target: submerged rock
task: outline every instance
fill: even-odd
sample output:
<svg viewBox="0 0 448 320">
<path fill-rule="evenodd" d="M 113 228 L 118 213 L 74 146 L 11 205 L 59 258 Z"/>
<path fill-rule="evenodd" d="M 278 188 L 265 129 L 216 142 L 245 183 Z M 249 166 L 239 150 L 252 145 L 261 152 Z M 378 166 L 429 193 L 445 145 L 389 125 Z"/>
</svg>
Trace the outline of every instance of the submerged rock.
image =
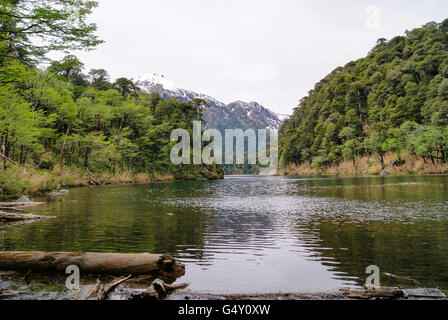
<svg viewBox="0 0 448 320">
<path fill-rule="evenodd" d="M 23 203 L 32 202 L 27 196 L 23 196 L 18 199 L 12 202 L 20 203 Z"/>
<path fill-rule="evenodd" d="M 60 196 L 63 194 L 59 192 L 54 190 L 55 191 L 52 191 L 48 193 L 47 194 L 48 197 L 55 197 Z"/>
</svg>

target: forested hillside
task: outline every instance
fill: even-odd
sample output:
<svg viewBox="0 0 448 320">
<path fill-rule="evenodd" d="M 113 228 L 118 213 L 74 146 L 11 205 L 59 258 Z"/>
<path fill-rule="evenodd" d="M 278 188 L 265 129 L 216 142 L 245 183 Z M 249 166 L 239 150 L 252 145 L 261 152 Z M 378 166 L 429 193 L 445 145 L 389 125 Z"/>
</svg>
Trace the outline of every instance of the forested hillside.
<svg viewBox="0 0 448 320">
<path fill-rule="evenodd" d="M 411 156 L 433 164 L 446 164 L 448 160 L 448 19 L 441 23 L 429 23 L 420 28 L 405 32 L 405 36 L 398 36 L 390 40 L 379 39 L 377 44 L 365 58 L 350 62 L 343 67 L 337 68 L 315 86 L 306 97 L 301 100 L 292 117 L 284 123 L 280 131 L 281 163 L 284 167 L 291 164 L 299 165 L 308 163 L 312 168 L 320 169 L 335 165 L 343 161 L 352 161 L 355 168 L 357 159 L 363 156 L 373 157 L 383 168 L 390 163 L 385 163 L 385 154 L 394 155 L 394 165 L 403 165 Z"/>
<path fill-rule="evenodd" d="M 101 43 L 93 34 L 96 25 L 87 25 L 84 20 L 96 3 L 88 1 L 72 1 L 52 0 L 29 3 L 22 1 L 2 1 L 0 35 L 0 197 L 14 197 L 26 192 L 44 191 L 63 186 L 90 183 L 96 184 L 117 182 L 146 181 L 166 179 L 197 179 L 222 177 L 222 168 L 211 166 L 173 166 L 170 161 L 170 151 L 175 142 L 170 142 L 170 133 L 178 127 L 192 131 L 192 120 L 202 119 L 202 100 L 181 103 L 174 99 L 163 100 L 159 95 L 141 92 L 131 79 L 120 78 L 112 83 L 106 70 L 94 69 L 84 74 L 83 65 L 74 55 L 68 55 L 61 61 L 51 62 L 45 59 L 47 53 L 54 50 L 92 48 Z M 66 24 L 75 9 L 79 20 L 75 26 Z M 44 70 L 38 67 L 46 62 L 49 67 Z M 36 41 L 36 34 L 45 40 Z"/>
</svg>

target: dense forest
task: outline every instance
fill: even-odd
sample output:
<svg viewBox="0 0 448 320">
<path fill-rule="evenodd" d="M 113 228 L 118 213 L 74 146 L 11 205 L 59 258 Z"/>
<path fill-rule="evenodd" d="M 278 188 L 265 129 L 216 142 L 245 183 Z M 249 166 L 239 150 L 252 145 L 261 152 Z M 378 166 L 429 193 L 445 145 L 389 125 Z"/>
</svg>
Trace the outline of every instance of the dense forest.
<svg viewBox="0 0 448 320">
<path fill-rule="evenodd" d="M 316 169 L 323 169 L 344 161 L 351 161 L 356 168 L 356 160 L 363 156 L 372 156 L 383 168 L 389 164 L 385 162 L 385 154 L 393 154 L 395 166 L 404 164 L 409 156 L 423 160 L 424 162 L 446 164 L 448 160 L 448 19 L 440 23 L 429 23 L 420 28 L 405 32 L 405 36 L 398 36 L 390 40 L 379 39 L 376 45 L 366 57 L 337 68 L 315 86 L 306 97 L 301 100 L 292 117 L 284 123 L 280 131 L 281 165 L 306 165 Z"/>
<path fill-rule="evenodd" d="M 217 166 L 193 165 L 175 166 L 170 163 L 170 151 L 175 142 L 169 141 L 172 130 L 182 128 L 192 131 L 192 120 L 202 119 L 203 100 L 182 103 L 174 99 L 163 100 L 159 95 L 143 93 L 131 79 L 120 78 L 111 83 L 107 70 L 94 69 L 85 74 L 82 62 L 70 54 L 60 61 L 49 61 L 46 57 L 47 53 L 57 50 L 92 49 L 101 43 L 94 34 L 96 25 L 86 23 L 85 19 L 96 5 L 93 1 L 62 0 L 34 1 L 10 0 L 1 2 L 0 18 L 0 197 L 15 197 L 25 192 L 38 192 L 65 186 L 89 183 L 127 182 L 172 179 L 197 179 L 222 177 L 223 169 Z M 75 22 L 71 20 L 75 14 Z"/>
</svg>

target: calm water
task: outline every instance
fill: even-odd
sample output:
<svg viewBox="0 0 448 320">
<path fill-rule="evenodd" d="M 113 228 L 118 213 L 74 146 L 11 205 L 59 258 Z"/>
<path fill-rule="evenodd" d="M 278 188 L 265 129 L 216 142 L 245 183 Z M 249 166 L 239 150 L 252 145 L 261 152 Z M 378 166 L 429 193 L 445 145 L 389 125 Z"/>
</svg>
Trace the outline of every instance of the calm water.
<svg viewBox="0 0 448 320">
<path fill-rule="evenodd" d="M 382 273 L 381 284 L 408 287 L 437 287 L 448 290 L 448 177 L 413 177 L 334 179 L 312 179 L 277 177 L 235 176 L 218 181 L 182 182 L 162 184 L 115 186 L 73 189 L 63 202 L 54 202 L 30 209 L 31 213 L 57 216 L 56 219 L 19 226 L 0 229 L 0 250 L 84 251 L 97 252 L 169 253 L 186 263 L 186 275 L 177 282 L 190 282 L 192 290 L 239 292 L 263 292 L 317 290 L 328 290 L 342 287 L 363 285 L 366 277 L 365 268 L 372 264 L 379 266 Z"/>
</svg>

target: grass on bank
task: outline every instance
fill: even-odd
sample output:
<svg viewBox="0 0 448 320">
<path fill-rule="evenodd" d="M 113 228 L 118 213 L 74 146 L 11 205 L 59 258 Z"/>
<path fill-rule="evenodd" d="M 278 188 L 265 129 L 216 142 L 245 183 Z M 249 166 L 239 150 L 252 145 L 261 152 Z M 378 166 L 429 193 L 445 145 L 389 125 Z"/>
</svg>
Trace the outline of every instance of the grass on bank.
<svg viewBox="0 0 448 320">
<path fill-rule="evenodd" d="M 113 174 L 115 173 L 106 172 L 98 174 L 93 174 L 87 171 L 77 168 L 62 168 L 57 166 L 51 170 L 40 170 L 21 167 L 11 167 L 5 170 L 0 169 L 0 199 L 5 200 L 16 199 L 23 195 L 41 195 L 49 191 L 58 190 L 64 187 L 71 187 L 86 186 L 94 184 L 99 185 L 116 184 L 139 183 L 166 182 L 175 180 L 172 174 L 163 174 L 156 172 L 152 174 L 146 173 L 133 173 L 129 171 Z"/>
<path fill-rule="evenodd" d="M 393 153 L 389 153 L 384 156 L 384 168 L 376 156 L 369 156 L 357 157 L 354 162 L 351 160 L 346 160 L 330 166 L 318 168 L 312 167 L 309 163 L 305 163 L 298 165 L 290 164 L 279 170 L 279 175 L 287 175 L 314 176 L 325 175 L 348 176 L 370 176 L 391 175 L 395 176 L 412 175 L 425 175 L 448 174 L 448 163 L 436 161 L 434 163 L 429 159 L 424 160 L 422 157 L 406 154 L 401 155 L 400 160 L 397 160 L 397 156 Z"/>
</svg>

